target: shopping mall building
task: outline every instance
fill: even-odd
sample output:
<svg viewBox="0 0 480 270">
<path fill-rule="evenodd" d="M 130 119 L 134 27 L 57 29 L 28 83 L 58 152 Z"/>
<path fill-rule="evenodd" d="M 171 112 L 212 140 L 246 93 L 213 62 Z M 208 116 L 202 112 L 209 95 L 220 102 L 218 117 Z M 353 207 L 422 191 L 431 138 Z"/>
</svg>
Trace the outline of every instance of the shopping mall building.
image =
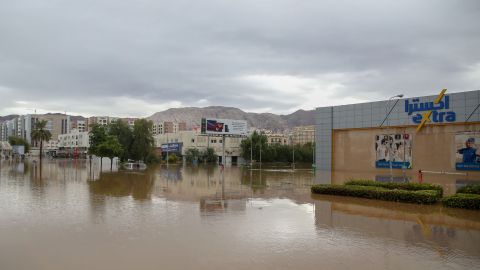
<svg viewBox="0 0 480 270">
<path fill-rule="evenodd" d="M 316 108 L 316 155 L 317 181 L 324 183 L 341 183 L 351 178 L 373 179 L 380 181 L 403 181 L 439 183 L 445 186 L 448 193 L 454 191 L 454 187 L 469 182 L 480 181 L 480 90 L 454 93 L 442 92 L 431 96 L 404 98 L 393 97 L 389 100 L 375 102 Z"/>
</svg>

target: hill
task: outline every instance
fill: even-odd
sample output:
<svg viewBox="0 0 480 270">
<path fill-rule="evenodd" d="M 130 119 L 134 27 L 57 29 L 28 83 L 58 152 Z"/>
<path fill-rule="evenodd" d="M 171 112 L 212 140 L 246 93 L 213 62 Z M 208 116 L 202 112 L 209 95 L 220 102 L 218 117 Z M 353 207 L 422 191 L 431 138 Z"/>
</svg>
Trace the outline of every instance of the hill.
<svg viewBox="0 0 480 270">
<path fill-rule="evenodd" d="M 290 129 L 295 126 L 310 125 L 314 125 L 314 110 L 307 111 L 305 110 L 299 110 L 291 114 L 285 115 L 278 115 L 270 113 L 258 113 L 246 112 L 237 108 L 232 107 L 214 106 L 211 106 L 202 108 L 196 107 L 173 108 L 160 112 L 155 113 L 151 116 L 147 117 L 147 119 L 157 122 L 169 121 L 184 122 L 188 123 L 186 128 L 199 127 L 201 119 L 205 117 L 244 120 L 248 122 L 249 127 L 254 127 L 262 129 L 267 129 L 278 132 Z"/>
</svg>

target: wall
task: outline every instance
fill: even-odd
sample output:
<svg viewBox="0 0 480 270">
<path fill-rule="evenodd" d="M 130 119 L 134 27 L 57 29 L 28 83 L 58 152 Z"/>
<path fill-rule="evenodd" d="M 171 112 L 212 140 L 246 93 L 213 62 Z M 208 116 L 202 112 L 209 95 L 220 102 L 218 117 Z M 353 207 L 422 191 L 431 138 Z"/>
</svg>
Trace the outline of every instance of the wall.
<svg viewBox="0 0 480 270">
<path fill-rule="evenodd" d="M 374 179 L 383 178 L 388 179 L 390 175 L 390 169 L 375 168 L 376 155 L 375 146 L 375 136 L 385 134 L 398 134 L 409 133 L 412 138 L 412 169 L 392 169 L 394 177 L 401 177 L 405 173 L 406 177 L 418 182 L 418 170 L 429 171 L 423 175 L 423 181 L 442 184 L 454 190 L 453 186 L 459 181 L 480 181 L 480 171 L 464 171 L 456 170 L 455 165 L 456 161 L 455 134 L 459 132 L 470 131 L 480 132 L 480 123 L 466 124 L 432 125 L 426 126 L 417 134 L 415 126 L 391 128 L 350 129 L 344 130 L 333 130 L 333 161 L 332 166 L 334 174 L 332 181 L 336 183 L 342 183 L 346 180 L 353 178 Z M 476 142 L 476 148 L 480 148 L 480 142 Z"/>
</svg>

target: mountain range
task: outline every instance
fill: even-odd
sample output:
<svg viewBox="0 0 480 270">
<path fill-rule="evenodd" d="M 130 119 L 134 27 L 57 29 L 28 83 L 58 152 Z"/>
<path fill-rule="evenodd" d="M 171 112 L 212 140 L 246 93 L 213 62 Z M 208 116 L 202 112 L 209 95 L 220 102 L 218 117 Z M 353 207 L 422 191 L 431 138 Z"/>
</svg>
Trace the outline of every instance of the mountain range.
<svg viewBox="0 0 480 270">
<path fill-rule="evenodd" d="M 271 113 L 258 113 L 246 112 L 240 109 L 232 107 L 212 106 L 202 108 L 196 107 L 173 108 L 158 112 L 146 118 L 155 122 L 169 121 L 186 122 L 188 128 L 200 127 L 201 118 L 217 118 L 241 120 L 247 120 L 249 127 L 255 127 L 261 129 L 266 129 L 278 132 L 290 129 L 296 126 L 310 125 L 314 125 L 314 110 L 299 110 L 293 113 L 285 115 L 279 115 Z"/>
</svg>

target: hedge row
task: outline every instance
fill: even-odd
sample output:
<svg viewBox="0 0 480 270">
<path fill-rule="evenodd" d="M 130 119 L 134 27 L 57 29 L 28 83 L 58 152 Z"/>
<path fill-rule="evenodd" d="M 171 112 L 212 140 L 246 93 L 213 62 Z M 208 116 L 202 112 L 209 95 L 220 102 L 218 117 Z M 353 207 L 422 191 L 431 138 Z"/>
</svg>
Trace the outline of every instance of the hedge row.
<svg viewBox="0 0 480 270">
<path fill-rule="evenodd" d="M 447 207 L 462 208 L 467 209 L 480 210 L 480 195 L 476 194 L 457 193 L 457 194 L 446 197 L 442 199 L 442 201 L 443 205 Z"/>
<path fill-rule="evenodd" d="M 404 183 L 384 182 L 380 182 L 369 180 L 352 180 L 345 183 L 345 185 L 365 186 L 369 186 L 380 187 L 388 189 L 396 189 L 412 191 L 429 190 L 435 190 L 439 193 L 440 197 L 443 195 L 443 189 L 441 186 L 432 184 L 424 183 Z"/>
<path fill-rule="evenodd" d="M 465 186 L 458 189 L 457 192 L 458 193 L 471 194 L 475 194 L 480 195 L 480 184 L 469 184 Z"/>
<path fill-rule="evenodd" d="M 457 194 L 445 197 L 442 200 L 443 205 L 447 207 L 480 210 L 480 184 L 469 184 L 457 190 Z"/>
<path fill-rule="evenodd" d="M 401 202 L 424 204 L 432 204 L 438 201 L 441 197 L 440 193 L 436 190 L 415 190 L 389 189 L 381 187 L 356 185 L 348 184 L 350 185 L 315 185 L 311 187 L 312 193 L 334 195 L 358 197 L 372 199 Z"/>
</svg>

